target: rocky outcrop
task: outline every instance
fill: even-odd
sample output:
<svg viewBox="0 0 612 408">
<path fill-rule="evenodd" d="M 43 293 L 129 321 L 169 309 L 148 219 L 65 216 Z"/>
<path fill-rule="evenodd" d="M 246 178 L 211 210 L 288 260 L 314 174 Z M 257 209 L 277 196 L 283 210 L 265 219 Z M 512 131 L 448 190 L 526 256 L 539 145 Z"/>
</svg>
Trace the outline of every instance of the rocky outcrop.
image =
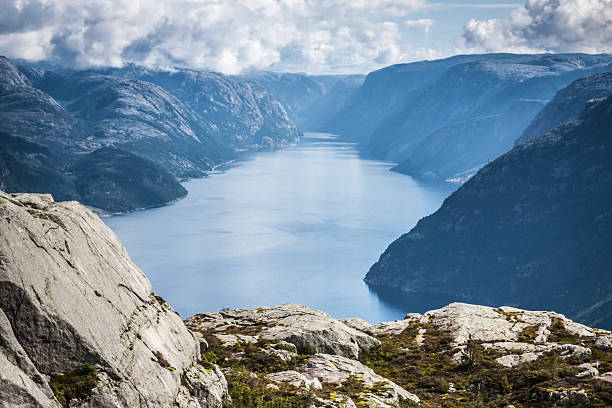
<svg viewBox="0 0 612 408">
<path fill-rule="evenodd" d="M 203 406 L 220 407 L 228 398 L 223 376 L 218 370 L 205 370 L 198 366 L 200 342 L 184 325 L 179 317 L 165 301 L 153 293 L 148 279 L 132 262 L 119 241 L 100 219 L 85 207 L 75 202 L 54 202 L 50 195 L 0 193 L 0 398 L 5 406 L 59 407 L 50 386 L 58 397 L 62 379 L 75 376 L 82 367 L 92 367 L 91 386 L 81 400 L 62 403 L 83 407 L 134 407 Z"/>
<path fill-rule="evenodd" d="M 390 245 L 366 275 L 365 280 L 370 285 L 396 288 L 407 292 L 437 294 L 480 304 L 512 304 L 524 308 L 556 310 L 582 323 L 612 329 L 610 286 L 612 282 L 612 257 L 609 249 L 612 244 L 612 97 L 590 103 L 578 120 L 559 127 L 546 135 L 518 146 L 481 169 L 479 173 L 446 199 L 439 210 L 419 221 L 415 227 Z"/>
<path fill-rule="evenodd" d="M 360 385 L 365 387 L 367 391 L 362 393 L 357 403 L 369 406 L 387 407 L 396 406 L 402 401 L 409 401 L 413 403 L 419 403 L 419 398 L 415 395 L 410 393 L 391 381 L 378 375 L 371 369 L 357 361 L 340 356 L 321 354 L 317 354 L 309 358 L 302 370 L 303 374 L 306 378 L 315 379 L 320 383 L 333 384 L 342 384 L 348 380 L 358 381 Z"/>
<path fill-rule="evenodd" d="M 284 304 L 279 306 L 250 309 L 228 310 L 217 313 L 207 313 L 194 315 L 186 320 L 187 326 L 195 331 L 214 333 L 218 335 L 228 332 L 255 335 L 260 338 L 284 341 L 295 345 L 298 350 L 309 350 L 310 352 L 336 354 L 353 358 L 357 358 L 360 351 L 379 344 L 378 340 L 360 331 L 356 330 L 333 318 L 326 313 L 311 309 L 305 306 L 292 304 Z M 234 342 L 235 337 L 218 337 L 222 340 Z"/>
</svg>

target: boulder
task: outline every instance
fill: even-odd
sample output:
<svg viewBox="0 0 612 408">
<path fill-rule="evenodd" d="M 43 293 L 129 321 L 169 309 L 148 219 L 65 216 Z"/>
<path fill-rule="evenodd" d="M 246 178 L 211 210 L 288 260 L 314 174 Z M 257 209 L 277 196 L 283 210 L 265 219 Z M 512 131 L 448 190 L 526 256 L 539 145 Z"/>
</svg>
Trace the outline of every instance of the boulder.
<svg viewBox="0 0 612 408">
<path fill-rule="evenodd" d="M 595 347 L 601 350 L 607 350 L 612 349 L 612 342 L 608 337 L 604 336 L 599 336 L 596 340 L 594 344 Z"/>
<path fill-rule="evenodd" d="M 511 354 L 500 357 L 495 359 L 496 362 L 503 366 L 510 368 L 524 363 L 533 361 L 537 360 L 539 356 L 535 353 L 529 352 L 518 355 L 516 354 Z"/>
<path fill-rule="evenodd" d="M 529 311 L 506 306 L 498 308 L 460 303 L 452 303 L 442 308 L 426 312 L 420 320 L 421 323 L 430 323 L 439 328 L 450 331 L 454 337 L 455 345 L 465 344 L 470 338 L 476 341 L 485 342 L 514 342 L 518 341 L 522 332 L 527 328 L 534 328 L 536 332 L 535 343 L 546 343 L 551 332 L 549 329 L 552 324 L 557 321 L 562 323 L 565 330 L 572 335 L 588 338 L 594 338 L 596 330 L 575 322 L 558 313 L 543 311 Z"/>
<path fill-rule="evenodd" d="M 350 379 L 354 381 L 358 381 L 370 389 L 368 392 L 363 393 L 363 398 L 369 406 L 385 407 L 390 406 L 397 406 L 400 401 L 409 401 L 415 403 L 419 403 L 419 398 L 391 381 L 376 374 L 373 370 L 357 361 L 336 355 L 322 354 L 317 354 L 309 358 L 309 359 L 304 367 L 300 368 L 301 372 L 306 378 L 315 379 L 322 383 L 340 384 Z M 379 386 L 384 383 L 383 387 Z"/>
<path fill-rule="evenodd" d="M 599 369 L 598 371 L 599 363 L 597 362 L 593 363 L 584 363 L 579 365 L 578 367 L 583 369 L 585 370 L 576 375 L 577 378 L 588 378 L 595 377 L 599 375 Z"/>
<path fill-rule="evenodd" d="M 278 383 L 286 383 L 292 385 L 296 387 L 304 387 L 307 389 L 313 388 L 314 389 L 321 389 L 322 387 L 320 381 L 316 378 L 311 378 L 307 377 L 301 373 L 294 370 L 285 371 L 274 373 L 267 375 L 266 378 L 271 381 Z"/>
<path fill-rule="evenodd" d="M 218 335 L 231 328 L 232 332 L 241 332 L 246 335 L 257 335 L 264 339 L 281 340 L 294 344 L 300 350 L 308 350 L 315 353 L 325 353 L 341 355 L 357 359 L 361 350 L 380 344 L 378 340 L 332 317 L 324 312 L 313 310 L 305 306 L 293 304 L 284 304 L 279 306 L 250 309 L 227 310 L 219 313 L 209 313 L 194 315 L 185 321 L 188 327 L 196 331 L 208 332 L 212 331 Z"/>
<path fill-rule="evenodd" d="M 34 194 L 7 194 L 0 192 L 0 397 L 7 407 L 26 405 L 48 407 L 59 406 L 49 386 L 49 377 L 71 372 L 88 364 L 96 368 L 97 382 L 89 397 L 78 403 L 81 407 L 116 407 L 221 406 L 209 398 L 198 400 L 186 395 L 180 377 L 196 369 L 200 351 L 200 342 L 192 335 L 169 305 L 153 292 L 149 280 L 133 263 L 117 238 L 105 224 L 87 208 L 75 202 L 54 202 L 51 196 Z M 218 372 L 203 371 L 189 387 L 203 391 L 222 380 Z M 227 387 L 216 394 L 219 400 L 227 399 Z"/>
</svg>

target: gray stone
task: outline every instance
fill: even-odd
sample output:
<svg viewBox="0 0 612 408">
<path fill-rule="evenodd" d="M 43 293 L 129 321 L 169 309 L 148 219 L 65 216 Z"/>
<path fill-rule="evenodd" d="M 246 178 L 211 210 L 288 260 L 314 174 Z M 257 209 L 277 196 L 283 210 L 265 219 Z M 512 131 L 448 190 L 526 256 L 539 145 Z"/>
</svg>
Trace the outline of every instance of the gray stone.
<svg viewBox="0 0 612 408">
<path fill-rule="evenodd" d="M 604 336 L 599 336 L 596 340 L 594 344 L 595 347 L 602 350 L 607 350 L 612 349 L 612 342 L 608 337 Z"/>
<path fill-rule="evenodd" d="M 537 328 L 536 343 L 546 343 L 550 332 L 549 328 L 552 324 L 554 319 L 559 319 L 569 333 L 580 337 L 591 338 L 595 336 L 596 330 L 572 321 L 557 313 L 542 311 L 529 311 L 505 306 L 497 308 L 461 303 L 452 303 L 442 308 L 428 312 L 420 319 L 421 323 L 431 323 L 438 327 L 449 331 L 454 335 L 454 345 L 465 344 L 469 338 L 482 342 L 516 342 L 524 329 L 531 326 Z"/>
<path fill-rule="evenodd" d="M 515 354 L 506 355 L 495 359 L 496 362 L 501 365 L 510 368 L 527 362 L 531 362 L 537 360 L 539 356 L 534 353 L 529 352 L 525 353 L 519 355 Z"/>
<path fill-rule="evenodd" d="M 549 392 L 549 399 L 553 402 L 555 406 L 584 406 L 589 404 L 588 394 L 583 390 L 563 389 L 553 390 Z"/>
<path fill-rule="evenodd" d="M 181 397 L 181 375 L 195 369 L 200 352 L 200 342 L 192 335 L 169 305 L 153 293 L 148 279 L 132 262 L 118 239 L 106 225 L 87 208 L 75 202 L 54 203 L 49 195 L 21 194 L 10 195 L 0 192 L 0 334 L 4 341 L 0 360 L 2 376 L 8 378 L 3 384 L 0 400 L 10 401 L 8 406 L 19 406 L 17 401 L 28 398 L 33 406 L 57 406 L 47 384 L 48 376 L 71 371 L 87 363 L 97 365 L 101 380 L 89 403 L 85 401 L 80 406 L 113 407 L 117 406 L 144 407 L 166 407 L 181 404 L 187 400 Z M 203 382 L 204 389 L 221 378 L 216 374 Z M 208 400 L 201 400 L 200 405 L 212 406 Z"/>
<path fill-rule="evenodd" d="M 263 307 L 252 309 L 241 309 L 195 315 L 186 320 L 186 324 L 193 330 L 207 331 L 212 330 L 221 335 L 228 328 L 243 330 L 245 333 L 256 334 L 262 338 L 276 340 L 282 340 L 293 344 L 299 349 L 310 348 L 314 353 L 323 352 L 357 358 L 361 350 L 380 344 L 378 340 L 335 319 L 324 312 L 313 310 L 305 306 L 292 304 L 285 304 L 272 307 Z"/>
<path fill-rule="evenodd" d="M 384 391 L 374 389 L 363 396 L 370 406 L 378 406 L 382 407 L 391 406 L 396 406 L 401 401 L 410 401 L 414 403 L 419 403 L 419 398 L 391 381 L 376 374 L 373 370 L 357 361 L 340 356 L 325 354 L 317 354 L 309 358 L 309 359 L 304 367 L 299 369 L 305 377 L 325 383 L 339 384 L 345 381 L 350 377 L 362 382 L 367 386 L 371 386 L 377 383 L 384 383 L 385 387 Z"/>
<path fill-rule="evenodd" d="M 286 383 L 292 385 L 296 387 L 304 387 L 307 389 L 313 388 L 314 389 L 322 389 L 322 386 L 320 382 L 317 378 L 308 377 L 297 371 L 293 370 L 289 370 L 285 371 L 279 372 L 266 375 L 266 378 L 271 381 L 278 383 Z"/>
<path fill-rule="evenodd" d="M 554 346 L 556 347 L 553 349 L 559 353 L 560 358 L 565 359 L 569 358 L 582 359 L 586 358 L 591 356 L 592 352 L 589 348 L 572 344 L 562 344 Z"/>
<path fill-rule="evenodd" d="M 583 369 L 585 370 L 576 375 L 577 378 L 588 378 L 595 377 L 599 375 L 599 371 L 598 369 L 599 365 L 599 361 L 594 363 L 584 363 L 579 365 L 578 367 Z"/>
</svg>

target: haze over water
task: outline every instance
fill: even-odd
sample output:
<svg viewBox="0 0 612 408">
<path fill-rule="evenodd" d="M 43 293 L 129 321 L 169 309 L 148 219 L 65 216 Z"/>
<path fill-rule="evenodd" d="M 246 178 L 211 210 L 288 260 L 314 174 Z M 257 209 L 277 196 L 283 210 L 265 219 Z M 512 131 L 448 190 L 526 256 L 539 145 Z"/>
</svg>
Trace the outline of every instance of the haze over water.
<svg viewBox="0 0 612 408">
<path fill-rule="evenodd" d="M 361 317 L 371 322 L 400 319 L 409 311 L 410 301 L 390 303 L 379 298 L 362 280 L 369 268 L 392 241 L 412 228 L 420 218 L 436 210 L 451 190 L 447 188 L 418 184 L 409 177 L 388 171 L 394 164 L 360 158 L 353 144 L 337 141 L 333 135 L 309 133 L 297 147 L 277 151 L 256 153 L 252 158 L 207 178 L 190 180 L 184 183 L 189 192 L 187 197 L 172 205 L 104 219 L 127 248 L 132 259 L 149 277 L 155 291 L 163 297 L 184 317 L 195 313 L 217 311 L 224 307 L 253 307 L 291 302 L 326 311 L 335 317 Z"/>
</svg>

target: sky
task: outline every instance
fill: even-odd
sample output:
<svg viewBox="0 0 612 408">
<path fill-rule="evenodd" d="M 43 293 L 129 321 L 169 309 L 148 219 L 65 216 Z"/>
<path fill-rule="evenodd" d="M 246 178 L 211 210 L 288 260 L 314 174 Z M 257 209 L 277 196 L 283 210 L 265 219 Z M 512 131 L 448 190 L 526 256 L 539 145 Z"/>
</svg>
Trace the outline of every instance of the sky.
<svg viewBox="0 0 612 408">
<path fill-rule="evenodd" d="M 131 62 L 153 68 L 184 67 L 236 74 L 265 70 L 319 74 L 330 73 L 365 73 L 391 64 L 446 57 L 457 54 L 495 52 L 535 53 L 562 52 L 612 53 L 612 0 L 296 0 L 0 0 L 0 55 L 32 61 L 48 61 L 76 68 L 99 66 L 119 67 Z"/>
</svg>

